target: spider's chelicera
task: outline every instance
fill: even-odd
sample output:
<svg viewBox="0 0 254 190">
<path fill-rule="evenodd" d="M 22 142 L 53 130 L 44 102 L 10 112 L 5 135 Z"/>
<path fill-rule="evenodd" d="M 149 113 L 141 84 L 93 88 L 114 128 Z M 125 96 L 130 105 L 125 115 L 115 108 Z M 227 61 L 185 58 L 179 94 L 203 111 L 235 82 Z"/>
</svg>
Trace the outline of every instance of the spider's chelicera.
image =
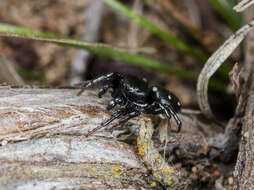
<svg viewBox="0 0 254 190">
<path fill-rule="evenodd" d="M 181 131 L 181 122 L 177 114 L 181 108 L 181 104 L 178 98 L 171 92 L 161 87 L 155 86 L 149 87 L 147 80 L 145 78 L 141 79 L 131 75 L 124 75 L 117 73 L 112 72 L 101 76 L 88 82 L 84 82 L 82 89 L 78 94 L 79 95 L 87 88 L 97 84 L 102 84 L 103 86 L 99 91 L 98 95 L 100 99 L 106 92 L 110 88 L 114 89 L 111 94 L 112 98 L 109 102 L 106 109 L 110 110 L 119 104 L 120 109 L 115 112 L 109 119 L 104 122 L 99 126 L 88 133 L 87 136 L 93 133 L 99 129 L 104 127 L 111 123 L 114 120 L 122 116 L 126 116 L 126 118 L 120 121 L 119 124 L 122 124 L 126 122 L 130 119 L 143 114 L 164 114 L 170 119 L 172 115 L 175 120 L 178 126 L 177 132 Z"/>
</svg>

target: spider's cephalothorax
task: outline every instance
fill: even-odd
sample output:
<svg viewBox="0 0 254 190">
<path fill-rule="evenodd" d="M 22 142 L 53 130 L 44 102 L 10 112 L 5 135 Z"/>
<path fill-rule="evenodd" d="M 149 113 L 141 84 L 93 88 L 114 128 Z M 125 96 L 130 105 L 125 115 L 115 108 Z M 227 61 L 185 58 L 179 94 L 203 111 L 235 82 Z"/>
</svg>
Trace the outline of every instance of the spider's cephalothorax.
<svg viewBox="0 0 254 190">
<path fill-rule="evenodd" d="M 134 76 L 128 75 L 124 75 L 117 73 L 108 73 L 88 82 L 89 83 L 85 82 L 82 88 L 87 88 L 97 84 L 102 84 L 103 86 L 99 91 L 98 96 L 101 98 L 102 95 L 106 93 L 109 88 L 113 89 L 111 95 L 113 99 L 108 103 L 107 110 L 111 110 L 113 108 L 117 105 L 120 105 L 121 108 L 115 112 L 112 116 L 98 127 L 89 132 L 88 135 L 92 134 L 92 133 L 101 128 L 106 126 L 114 120 L 122 116 L 128 116 L 119 122 L 121 124 L 126 122 L 130 119 L 144 113 L 145 114 L 165 114 L 169 119 L 173 117 L 177 123 L 178 127 L 177 132 L 179 132 L 181 128 L 181 122 L 177 114 L 181 108 L 181 104 L 178 98 L 171 92 L 161 87 L 155 86 L 149 87 L 146 79 L 141 79 Z M 78 95 L 80 95 L 83 91 L 82 89 Z"/>
</svg>

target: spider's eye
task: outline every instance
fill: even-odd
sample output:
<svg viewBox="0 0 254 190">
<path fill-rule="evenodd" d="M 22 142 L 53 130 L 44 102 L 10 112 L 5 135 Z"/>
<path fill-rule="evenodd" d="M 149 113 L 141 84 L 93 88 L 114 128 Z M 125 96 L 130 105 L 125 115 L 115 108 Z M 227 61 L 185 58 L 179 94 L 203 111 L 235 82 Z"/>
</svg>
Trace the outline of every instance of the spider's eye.
<svg viewBox="0 0 254 190">
<path fill-rule="evenodd" d="M 168 94 L 168 99 L 171 100 L 173 98 L 169 95 Z"/>
<path fill-rule="evenodd" d="M 153 87 L 152 90 L 153 92 L 157 92 L 158 90 L 158 88 L 157 87 Z"/>
<path fill-rule="evenodd" d="M 146 82 L 147 82 L 147 79 L 146 78 L 142 78 L 143 81 Z"/>
</svg>

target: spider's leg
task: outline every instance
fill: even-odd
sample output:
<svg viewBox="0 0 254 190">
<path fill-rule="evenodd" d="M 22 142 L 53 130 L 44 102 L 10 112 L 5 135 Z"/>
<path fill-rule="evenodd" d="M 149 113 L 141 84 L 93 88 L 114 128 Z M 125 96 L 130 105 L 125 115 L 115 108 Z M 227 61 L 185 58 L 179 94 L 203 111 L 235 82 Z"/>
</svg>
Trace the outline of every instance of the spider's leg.
<svg viewBox="0 0 254 190">
<path fill-rule="evenodd" d="M 103 123 L 99 126 L 88 132 L 89 133 L 85 136 L 88 136 L 92 134 L 98 130 L 106 126 L 114 120 L 118 118 L 123 115 L 125 115 L 129 112 L 128 111 L 127 109 L 122 109 L 120 110 L 119 110 L 112 115 L 111 118 L 110 118 Z"/>
<path fill-rule="evenodd" d="M 119 76 L 119 74 L 112 72 L 113 73 L 109 73 L 101 76 L 88 82 L 86 80 L 81 86 L 82 90 L 77 94 L 80 95 L 83 93 L 84 89 L 95 85 L 101 83 L 107 83 L 111 82 Z"/>
<path fill-rule="evenodd" d="M 81 89 L 77 94 L 77 96 L 80 96 L 85 90 L 86 89 Z"/>
<path fill-rule="evenodd" d="M 112 93 L 111 94 L 112 97 L 115 98 L 119 96 L 121 96 L 121 92 L 122 94 L 121 89 L 113 89 Z"/>
<path fill-rule="evenodd" d="M 97 127 L 87 133 L 86 136 L 87 138 L 89 136 L 98 130 L 104 127 L 104 126 L 101 125 Z"/>
<path fill-rule="evenodd" d="M 138 112 L 133 112 L 129 114 L 128 117 L 122 120 L 115 125 L 109 128 L 111 129 L 108 130 L 112 130 L 112 129 L 125 123 L 132 118 L 139 116 L 141 114 Z"/>
<path fill-rule="evenodd" d="M 180 132 L 182 124 L 182 123 L 177 114 L 174 110 L 172 106 L 170 106 L 169 112 L 170 110 L 171 114 L 175 120 L 178 126 L 177 130 L 174 132 L 178 132 L 176 133 Z"/>
<path fill-rule="evenodd" d="M 111 117 L 112 118 L 110 118 L 100 125 L 102 125 L 104 127 L 111 123 L 112 121 L 118 118 L 123 115 L 125 115 L 129 113 L 128 109 L 124 108 L 122 109 L 121 109 L 114 113 Z"/>
<path fill-rule="evenodd" d="M 103 86 L 104 87 L 100 89 L 98 95 L 99 98 L 103 97 L 101 96 L 104 95 L 106 93 L 109 88 L 113 87 L 113 85 L 111 84 L 106 84 Z"/>
<path fill-rule="evenodd" d="M 163 111 L 161 107 L 156 104 L 153 104 L 151 105 L 147 108 L 146 109 L 145 113 L 148 114 L 159 114 L 163 113 Z"/>
<path fill-rule="evenodd" d="M 118 104 L 122 104 L 124 101 L 123 97 L 117 97 L 111 100 L 110 101 L 107 106 L 106 108 L 107 110 L 111 110 L 113 108 Z"/>
<path fill-rule="evenodd" d="M 174 117 L 174 118 L 178 126 L 178 127 L 176 131 L 177 133 L 180 132 L 182 124 L 182 123 L 177 114 L 174 112 L 175 113 L 171 115 Z"/>
<path fill-rule="evenodd" d="M 160 106 L 162 109 L 166 114 L 169 119 L 170 119 L 172 115 L 175 120 L 178 126 L 178 129 L 174 132 L 178 132 L 176 133 L 180 132 L 182 124 L 181 121 L 178 116 L 176 112 L 172 110 L 174 109 L 170 106 L 168 109 L 167 109 L 160 105 Z"/>
</svg>

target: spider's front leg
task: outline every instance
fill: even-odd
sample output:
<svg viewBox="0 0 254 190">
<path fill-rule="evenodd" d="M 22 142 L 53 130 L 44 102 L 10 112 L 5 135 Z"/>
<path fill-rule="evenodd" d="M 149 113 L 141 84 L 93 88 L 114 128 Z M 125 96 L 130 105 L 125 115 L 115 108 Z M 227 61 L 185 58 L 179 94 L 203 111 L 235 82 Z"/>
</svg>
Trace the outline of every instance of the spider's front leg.
<svg viewBox="0 0 254 190">
<path fill-rule="evenodd" d="M 145 109 L 145 113 L 148 114 L 153 114 L 154 115 L 163 113 L 163 111 L 157 104 L 153 104 L 149 106 Z"/>
<path fill-rule="evenodd" d="M 103 87 L 103 88 L 100 89 L 98 95 L 99 98 L 101 98 L 103 94 L 104 95 L 107 91 L 108 89 L 113 87 L 113 84 L 111 83 L 107 84 L 106 83 Z"/>
<path fill-rule="evenodd" d="M 170 120 L 172 115 L 175 120 L 178 126 L 177 130 L 175 131 L 173 131 L 177 133 L 180 132 L 182 124 L 182 123 L 177 114 L 171 106 L 170 105 L 167 109 L 161 105 L 160 106 L 161 108 L 164 112 L 168 118 L 168 120 L 169 118 Z"/>
<path fill-rule="evenodd" d="M 111 96 L 114 98 L 110 100 L 106 108 L 107 110 L 111 110 L 113 108 L 117 105 L 122 105 L 126 104 L 126 99 L 122 94 L 121 90 L 118 88 L 111 87 L 113 88 L 113 90 L 111 94 Z"/>
<path fill-rule="evenodd" d="M 123 108 L 119 110 L 114 113 L 109 119 L 104 122 L 99 126 L 88 132 L 89 133 L 85 136 L 89 136 L 98 130 L 104 127 L 105 127 L 113 121 L 118 118 L 122 116 L 122 115 L 126 115 L 126 114 L 130 113 L 130 109 L 129 111 L 127 108 Z"/>
<path fill-rule="evenodd" d="M 174 132 L 178 132 L 177 133 L 181 131 L 182 123 L 181 121 L 176 113 L 173 113 L 172 115 L 174 118 L 178 126 L 177 130 Z"/>
<path fill-rule="evenodd" d="M 113 108 L 118 104 L 120 105 L 123 104 L 124 101 L 122 97 L 115 97 L 117 98 L 113 98 L 112 101 L 111 99 L 106 108 L 107 110 L 111 110 Z"/>
<path fill-rule="evenodd" d="M 85 89 L 90 87 L 101 83 L 105 83 L 107 85 L 112 85 L 113 81 L 117 79 L 118 79 L 119 75 L 120 74 L 116 73 L 112 72 L 113 73 L 109 73 L 101 76 L 88 82 L 86 80 L 81 86 L 82 90 L 78 93 L 78 96 L 82 94 L 84 90 Z M 106 93 L 107 89 L 111 87 L 112 86 L 107 86 L 104 88 L 102 88 L 98 95 L 100 96 Z"/>
<path fill-rule="evenodd" d="M 112 129 L 119 126 L 124 124 L 125 123 L 129 120 L 140 115 L 142 113 L 135 111 L 130 113 L 129 113 L 127 118 L 124 119 L 120 121 L 115 125 L 109 128 L 111 129 L 108 129 L 112 131 Z"/>
</svg>

